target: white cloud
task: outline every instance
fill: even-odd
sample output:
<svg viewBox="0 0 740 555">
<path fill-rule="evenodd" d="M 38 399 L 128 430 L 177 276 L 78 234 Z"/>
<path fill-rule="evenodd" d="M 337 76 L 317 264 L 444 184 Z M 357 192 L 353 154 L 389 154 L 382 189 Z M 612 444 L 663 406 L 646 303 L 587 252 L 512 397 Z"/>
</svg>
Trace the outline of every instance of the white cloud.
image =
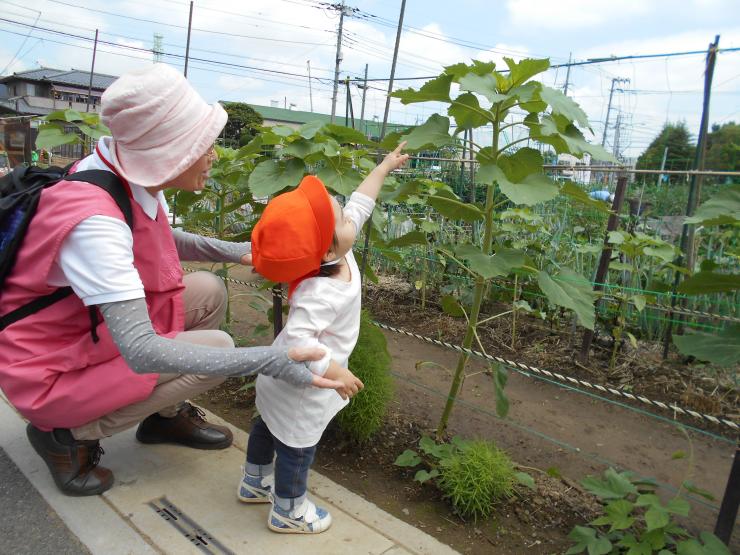
<svg viewBox="0 0 740 555">
<path fill-rule="evenodd" d="M 507 0 L 507 11 L 513 25 L 546 29 L 556 29 L 561 30 L 582 28 L 638 17 L 651 11 L 651 3 L 643 0 L 624 0 L 617 2 L 613 0 L 560 0 L 556 3 L 546 0 Z"/>
</svg>

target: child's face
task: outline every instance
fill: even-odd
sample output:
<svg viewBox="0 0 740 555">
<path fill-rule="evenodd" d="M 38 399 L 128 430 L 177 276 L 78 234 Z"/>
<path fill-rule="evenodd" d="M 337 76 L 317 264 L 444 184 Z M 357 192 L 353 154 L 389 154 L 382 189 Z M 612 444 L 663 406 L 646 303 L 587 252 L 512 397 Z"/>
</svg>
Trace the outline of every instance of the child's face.
<svg viewBox="0 0 740 555">
<path fill-rule="evenodd" d="M 328 252 L 324 255 L 323 260 L 327 262 L 341 258 L 350 251 L 354 243 L 356 236 L 356 231 L 355 226 L 351 219 L 344 215 L 342 207 L 334 197 L 329 197 L 334 211 L 335 221 L 335 232 L 336 242 L 332 244 Z"/>
</svg>

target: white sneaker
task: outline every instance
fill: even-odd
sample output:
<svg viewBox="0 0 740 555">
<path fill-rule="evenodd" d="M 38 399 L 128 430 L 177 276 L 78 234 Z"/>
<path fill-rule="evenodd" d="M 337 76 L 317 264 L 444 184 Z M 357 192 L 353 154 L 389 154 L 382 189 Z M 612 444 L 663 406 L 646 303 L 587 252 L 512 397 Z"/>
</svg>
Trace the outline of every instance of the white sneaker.
<svg viewBox="0 0 740 555">
<path fill-rule="evenodd" d="M 274 473 L 263 477 L 254 476 L 247 474 L 243 468 L 243 476 L 237 488 L 237 496 L 240 501 L 246 503 L 269 503 L 271 490 L 274 483 Z"/>
<path fill-rule="evenodd" d="M 319 508 L 306 497 L 300 506 L 296 507 L 289 511 L 285 511 L 274 502 L 268 518 L 268 527 L 272 530 L 279 533 L 314 534 L 320 533 L 325 531 L 331 526 L 332 520 L 331 514 L 323 508 Z"/>
</svg>

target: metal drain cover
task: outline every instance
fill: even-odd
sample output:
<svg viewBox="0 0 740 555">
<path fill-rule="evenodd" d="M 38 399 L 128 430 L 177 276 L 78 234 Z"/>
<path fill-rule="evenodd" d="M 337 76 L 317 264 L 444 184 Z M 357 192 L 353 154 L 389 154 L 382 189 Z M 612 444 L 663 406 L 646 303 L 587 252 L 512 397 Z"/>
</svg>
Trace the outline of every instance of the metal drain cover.
<svg viewBox="0 0 740 555">
<path fill-rule="evenodd" d="M 199 548 L 203 553 L 215 555 L 236 555 L 235 553 L 224 546 L 202 527 L 164 496 L 154 501 L 149 502 L 148 505 L 167 522 L 168 522 L 189 541 L 195 546 Z"/>
</svg>

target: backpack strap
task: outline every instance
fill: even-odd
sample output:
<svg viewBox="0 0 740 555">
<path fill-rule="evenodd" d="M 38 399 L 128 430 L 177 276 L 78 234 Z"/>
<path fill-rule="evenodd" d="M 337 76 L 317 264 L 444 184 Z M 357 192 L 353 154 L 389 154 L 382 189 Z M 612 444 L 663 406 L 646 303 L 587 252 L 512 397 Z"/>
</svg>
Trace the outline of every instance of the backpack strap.
<svg viewBox="0 0 740 555">
<path fill-rule="evenodd" d="M 131 202 L 120 178 L 113 173 L 105 170 L 87 170 L 67 175 L 63 180 L 86 182 L 97 186 L 108 192 L 122 212 L 127 225 L 133 232 L 133 214 Z M 5 315 L 0 318 L 0 332 L 8 326 L 57 302 L 73 293 L 72 287 L 61 287 L 50 294 L 37 298 Z M 94 344 L 99 341 L 96 329 L 100 321 L 97 306 L 88 306 L 91 323 L 91 333 Z M 50 185 L 57 183 L 53 181 Z"/>
</svg>

